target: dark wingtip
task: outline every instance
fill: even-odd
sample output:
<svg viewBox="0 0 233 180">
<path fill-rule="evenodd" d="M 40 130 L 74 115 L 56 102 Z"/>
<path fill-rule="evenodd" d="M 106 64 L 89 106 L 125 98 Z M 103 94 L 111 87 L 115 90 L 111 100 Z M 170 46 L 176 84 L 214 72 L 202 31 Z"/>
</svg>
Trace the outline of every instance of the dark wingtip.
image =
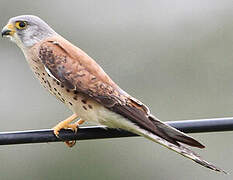
<svg viewBox="0 0 233 180">
<path fill-rule="evenodd" d="M 202 149 L 206 147 L 205 146 L 199 142 L 195 140 L 196 141 L 194 147 L 197 147 Z"/>
<path fill-rule="evenodd" d="M 191 137 L 182 135 L 177 135 L 179 136 L 172 137 L 174 138 L 178 141 L 182 143 L 184 143 L 191 146 L 203 149 L 204 147 L 205 149 L 205 146 L 196 140 Z"/>
<path fill-rule="evenodd" d="M 202 149 L 206 147 L 205 146 L 201 144 L 199 145 L 201 146 L 197 146 Z"/>
</svg>

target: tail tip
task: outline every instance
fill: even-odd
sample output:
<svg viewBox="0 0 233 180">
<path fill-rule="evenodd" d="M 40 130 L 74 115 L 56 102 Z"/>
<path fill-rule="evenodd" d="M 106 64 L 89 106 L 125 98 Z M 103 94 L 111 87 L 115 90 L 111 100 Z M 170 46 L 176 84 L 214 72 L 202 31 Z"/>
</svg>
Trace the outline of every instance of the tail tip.
<svg viewBox="0 0 233 180">
<path fill-rule="evenodd" d="M 228 175 L 230 174 L 226 171 L 220 168 L 215 166 L 216 165 L 211 164 L 208 162 L 204 160 L 197 159 L 195 160 L 194 161 L 203 166 L 212 170 L 214 170 L 214 171 L 223 173 Z"/>
</svg>

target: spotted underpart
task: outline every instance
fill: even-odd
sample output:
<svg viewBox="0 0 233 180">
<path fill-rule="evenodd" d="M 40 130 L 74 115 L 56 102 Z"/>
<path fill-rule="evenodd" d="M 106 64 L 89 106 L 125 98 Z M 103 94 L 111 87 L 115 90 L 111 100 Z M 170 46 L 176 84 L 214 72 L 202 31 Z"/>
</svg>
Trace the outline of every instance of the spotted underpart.
<svg viewBox="0 0 233 180">
<path fill-rule="evenodd" d="M 80 109 L 82 109 L 87 112 L 88 108 L 83 105 L 87 105 L 87 102 L 88 98 L 83 96 L 75 90 L 72 90 L 65 88 L 65 86 L 60 82 L 55 79 L 46 72 L 43 66 L 38 65 L 37 63 L 33 62 L 34 67 L 32 69 L 39 80 L 42 86 L 46 89 L 53 95 L 62 102 L 72 107 L 77 108 L 77 104 L 80 105 Z M 93 105 L 90 100 L 90 104 L 88 104 L 89 110 L 94 109 L 93 108 Z"/>
<path fill-rule="evenodd" d="M 145 129 L 157 135 L 178 146 L 180 142 L 199 147 L 204 147 L 199 143 L 190 137 L 187 137 L 174 129 L 168 128 L 167 126 L 150 114 L 148 108 L 138 101 L 127 94 L 116 85 L 103 71 L 96 63 L 92 60 L 82 51 L 75 48 L 74 52 L 68 48 L 64 48 L 64 46 L 69 46 L 69 42 L 61 42 L 57 40 L 55 41 L 50 38 L 39 45 L 39 59 L 52 76 L 64 85 L 67 93 L 70 93 L 71 91 L 80 93 L 87 98 L 80 97 L 82 106 L 81 109 L 87 110 L 92 108 L 88 108 L 88 98 L 91 98 L 110 110 L 119 114 L 136 124 L 143 129 Z M 78 99 L 75 95 L 74 97 L 72 93 L 72 100 Z M 164 129 L 171 131 L 168 134 Z M 172 133 L 177 135 L 170 136 Z M 88 57 L 86 59 L 82 57 Z M 74 104 L 70 103 L 68 104 L 72 105 Z"/>
</svg>

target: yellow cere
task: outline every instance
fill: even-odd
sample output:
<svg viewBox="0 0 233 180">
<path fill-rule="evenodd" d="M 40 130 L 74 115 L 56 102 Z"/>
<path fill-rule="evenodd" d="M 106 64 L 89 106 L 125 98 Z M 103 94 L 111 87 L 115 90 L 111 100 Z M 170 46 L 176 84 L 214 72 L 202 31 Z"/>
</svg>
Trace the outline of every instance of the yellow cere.
<svg viewBox="0 0 233 180">
<path fill-rule="evenodd" d="M 14 25 L 10 24 L 7 25 L 7 30 L 8 28 L 11 32 L 10 33 L 10 35 L 13 35 L 15 32 Z"/>
</svg>

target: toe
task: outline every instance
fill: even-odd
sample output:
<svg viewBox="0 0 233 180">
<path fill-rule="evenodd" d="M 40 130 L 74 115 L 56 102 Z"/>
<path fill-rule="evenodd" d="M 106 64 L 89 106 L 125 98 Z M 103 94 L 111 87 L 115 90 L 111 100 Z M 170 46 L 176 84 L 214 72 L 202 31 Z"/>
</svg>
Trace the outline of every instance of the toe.
<svg viewBox="0 0 233 180">
<path fill-rule="evenodd" d="M 77 125 L 75 124 L 70 124 L 69 127 L 70 129 L 76 133 L 77 133 L 78 129 Z"/>
<path fill-rule="evenodd" d="M 59 130 L 55 128 L 53 130 L 54 135 L 57 137 L 59 137 Z"/>
<path fill-rule="evenodd" d="M 67 146 L 71 148 L 72 147 L 76 144 L 76 143 L 75 139 L 74 141 L 65 141 L 65 143 Z"/>
</svg>

